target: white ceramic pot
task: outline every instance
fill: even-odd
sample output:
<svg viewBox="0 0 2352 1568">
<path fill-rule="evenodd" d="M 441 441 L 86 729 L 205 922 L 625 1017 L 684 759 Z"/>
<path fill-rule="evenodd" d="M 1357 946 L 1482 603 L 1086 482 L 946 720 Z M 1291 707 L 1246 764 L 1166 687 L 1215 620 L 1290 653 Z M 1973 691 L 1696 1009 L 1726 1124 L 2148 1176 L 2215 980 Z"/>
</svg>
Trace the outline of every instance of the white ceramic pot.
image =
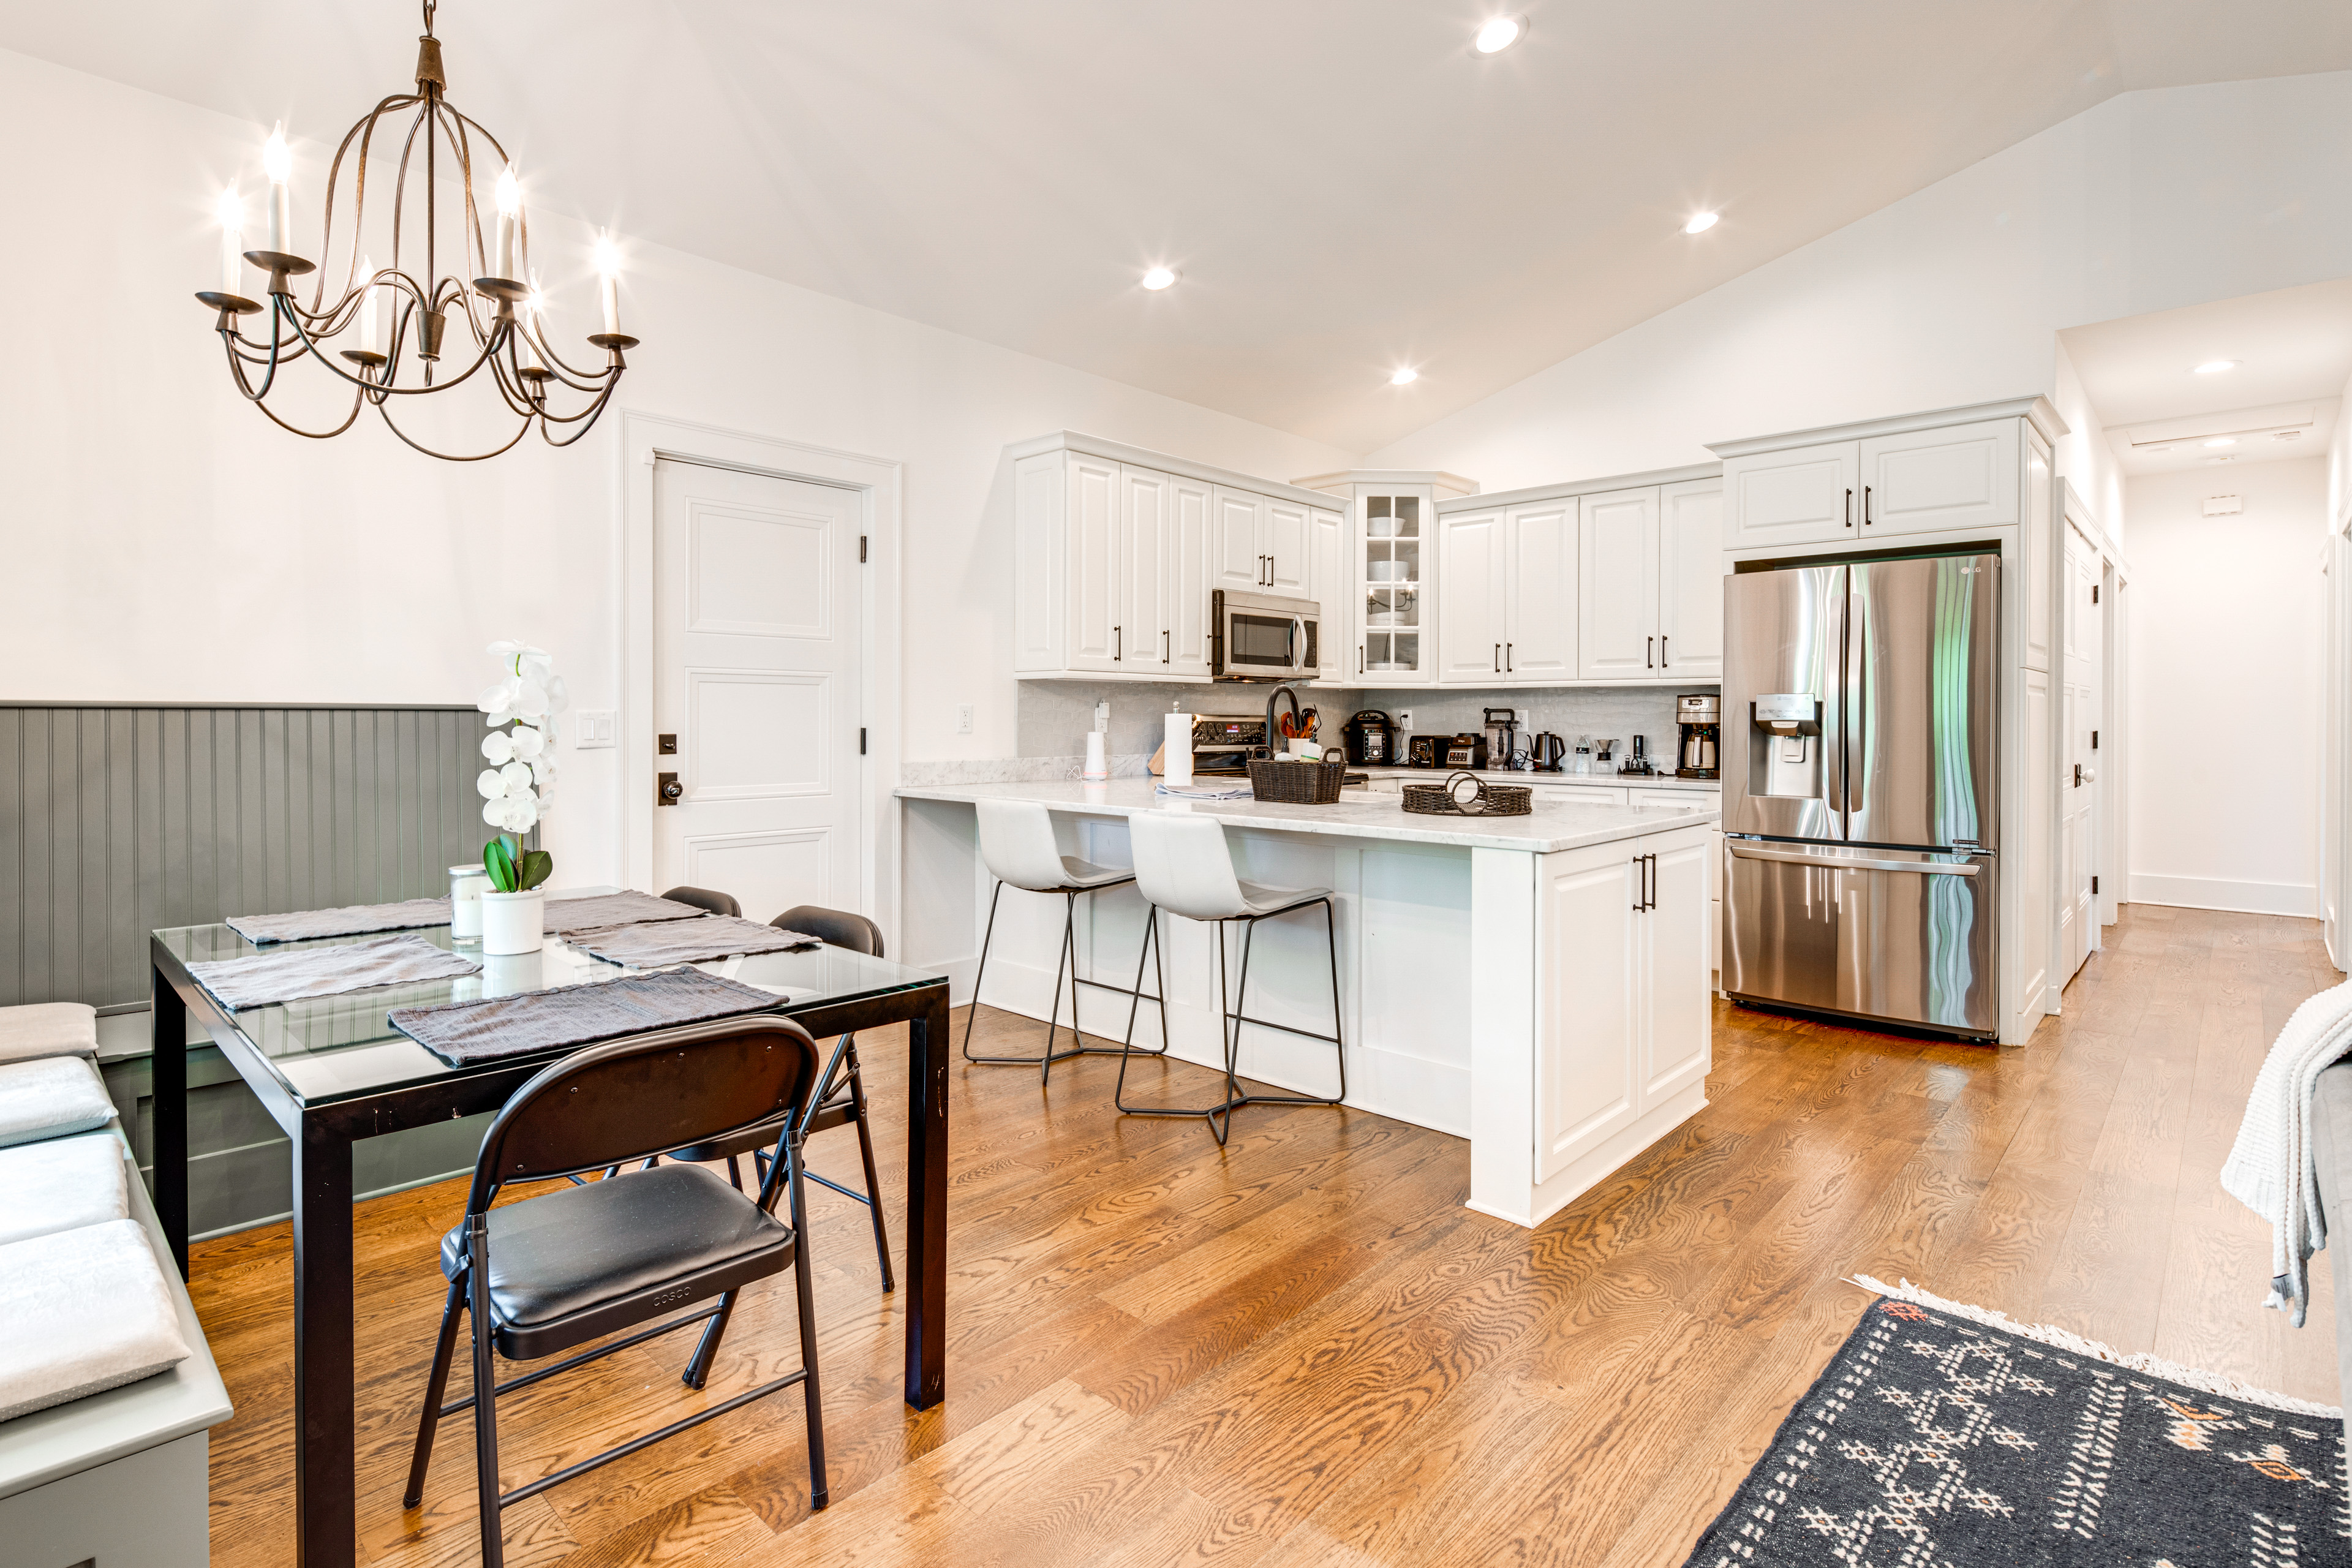
<svg viewBox="0 0 2352 1568">
<path fill-rule="evenodd" d="M 544 891 L 536 889 L 520 892 L 484 891 L 480 896 L 483 952 L 487 956 L 509 956 L 541 951 L 544 936 Z"/>
</svg>

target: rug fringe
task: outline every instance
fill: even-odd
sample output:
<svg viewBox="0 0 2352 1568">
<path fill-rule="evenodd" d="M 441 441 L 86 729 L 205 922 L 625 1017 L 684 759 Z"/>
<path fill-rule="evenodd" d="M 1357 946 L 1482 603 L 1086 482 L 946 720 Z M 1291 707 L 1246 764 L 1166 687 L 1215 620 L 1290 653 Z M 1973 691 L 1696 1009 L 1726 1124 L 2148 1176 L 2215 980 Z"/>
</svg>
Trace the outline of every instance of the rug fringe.
<svg viewBox="0 0 2352 1568">
<path fill-rule="evenodd" d="M 2345 1417 L 2341 1407 L 2324 1405 L 2255 1387 L 2236 1379 L 2182 1365 L 2144 1352 L 2126 1353 L 2053 1325 L 2018 1323 L 2000 1311 L 1945 1299 L 1903 1279 L 1892 1287 L 1868 1274 L 1846 1277 L 1848 1282 L 1885 1297 L 1906 1300 L 2092 1359 L 2165 1379 L 2223 1397 L 2286 1412 L 2340 1421 Z"/>
</svg>

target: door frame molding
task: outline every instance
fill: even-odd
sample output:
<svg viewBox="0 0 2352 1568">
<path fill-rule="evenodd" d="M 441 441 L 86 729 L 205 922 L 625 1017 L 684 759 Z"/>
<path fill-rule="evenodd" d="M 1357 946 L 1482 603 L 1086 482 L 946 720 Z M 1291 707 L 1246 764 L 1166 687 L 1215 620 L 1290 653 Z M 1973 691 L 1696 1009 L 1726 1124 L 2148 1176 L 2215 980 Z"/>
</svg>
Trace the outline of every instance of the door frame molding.
<svg viewBox="0 0 2352 1568">
<path fill-rule="evenodd" d="M 899 461 L 625 408 L 616 449 L 618 620 L 622 668 L 619 715 L 621 864 L 625 884 L 651 890 L 655 759 L 650 724 L 654 703 L 655 462 L 663 457 L 854 490 L 861 496 L 868 554 L 859 587 L 858 700 L 868 739 L 856 786 L 859 910 L 874 917 L 894 947 L 898 942 L 896 901 L 900 835 L 898 814 L 889 808 L 899 773 L 901 698 L 900 574 L 905 464 Z"/>
</svg>

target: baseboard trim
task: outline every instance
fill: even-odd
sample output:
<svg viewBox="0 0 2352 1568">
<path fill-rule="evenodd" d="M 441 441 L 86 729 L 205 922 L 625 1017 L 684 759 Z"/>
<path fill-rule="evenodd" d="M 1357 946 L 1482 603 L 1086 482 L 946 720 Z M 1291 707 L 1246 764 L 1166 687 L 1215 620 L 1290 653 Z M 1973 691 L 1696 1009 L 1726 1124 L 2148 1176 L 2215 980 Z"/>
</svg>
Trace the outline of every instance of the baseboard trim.
<svg viewBox="0 0 2352 1568">
<path fill-rule="evenodd" d="M 2130 879 L 2131 901 L 2224 911 L 2314 918 L 2318 914 L 2317 888 L 2308 884 L 2290 884 L 2135 873 Z"/>
</svg>

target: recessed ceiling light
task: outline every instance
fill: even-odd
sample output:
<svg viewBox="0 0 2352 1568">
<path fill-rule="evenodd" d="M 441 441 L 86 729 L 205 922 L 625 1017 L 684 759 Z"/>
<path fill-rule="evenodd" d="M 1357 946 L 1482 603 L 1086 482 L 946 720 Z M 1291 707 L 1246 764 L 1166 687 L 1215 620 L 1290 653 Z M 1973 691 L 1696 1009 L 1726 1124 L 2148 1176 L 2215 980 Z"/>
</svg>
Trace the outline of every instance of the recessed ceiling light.
<svg viewBox="0 0 2352 1568">
<path fill-rule="evenodd" d="M 1696 235 L 1714 227 L 1719 220 L 1719 214 L 1709 211 L 1696 214 L 1688 219 L 1682 230 L 1685 235 Z"/>
<path fill-rule="evenodd" d="M 2207 439 L 2202 443 L 2205 447 L 2210 448 L 2226 447 L 2236 444 L 2236 437 L 2224 436 Z"/>
<path fill-rule="evenodd" d="M 1175 269 L 1162 266 L 1151 268 L 1144 274 L 1141 281 L 1144 288 L 1150 290 L 1160 290 L 1169 288 L 1181 277 Z"/>
<path fill-rule="evenodd" d="M 1527 29 L 1524 19 L 1517 16 L 1502 16 L 1486 21 L 1479 29 L 1475 37 L 1475 47 L 1480 54 L 1492 55 L 1509 48 L 1524 37 Z"/>
<path fill-rule="evenodd" d="M 2223 359 L 2206 362 L 2194 367 L 2194 374 L 2208 374 L 2222 373 L 2236 368 L 2241 362 L 2231 359 Z"/>
<path fill-rule="evenodd" d="M 1418 374 L 1417 370 L 1410 366 L 1396 368 L 1390 379 L 1390 384 L 1394 385 L 1409 384 L 1417 379 Z"/>
</svg>

